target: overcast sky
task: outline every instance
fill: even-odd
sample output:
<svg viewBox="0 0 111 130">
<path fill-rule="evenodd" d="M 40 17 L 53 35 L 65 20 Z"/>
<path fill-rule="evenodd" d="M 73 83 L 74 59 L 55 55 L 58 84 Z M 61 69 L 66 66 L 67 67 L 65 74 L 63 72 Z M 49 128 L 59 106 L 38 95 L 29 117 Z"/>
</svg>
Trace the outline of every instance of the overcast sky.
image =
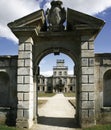
<svg viewBox="0 0 111 130">
<path fill-rule="evenodd" d="M 8 0 L 0 0 L 0 55 L 18 54 L 18 41 L 17 39 L 10 30 L 7 26 L 8 23 L 13 21 L 24 16 L 40 9 L 41 8 L 43 8 L 45 10 L 48 8 L 50 8 L 50 1 L 53 1 L 51 0 Z M 111 52 L 111 13 L 111 0 L 63 0 L 63 5 L 65 8 L 69 8 L 91 15 L 95 16 L 104 20 L 105 22 L 106 20 L 106 24 L 105 26 L 97 38 L 95 42 L 95 51 L 98 52 Z M 52 55 L 48 57 L 51 60 Z M 41 64 L 46 63 L 42 61 Z M 53 64 L 54 66 L 54 63 Z"/>
</svg>

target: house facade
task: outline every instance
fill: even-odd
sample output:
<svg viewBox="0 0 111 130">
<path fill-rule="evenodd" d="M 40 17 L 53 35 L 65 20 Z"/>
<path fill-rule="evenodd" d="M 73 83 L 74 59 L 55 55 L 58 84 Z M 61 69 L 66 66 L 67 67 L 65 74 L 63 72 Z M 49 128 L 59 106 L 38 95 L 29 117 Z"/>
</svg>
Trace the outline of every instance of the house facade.
<svg viewBox="0 0 111 130">
<path fill-rule="evenodd" d="M 65 61 L 66 60 L 60 59 L 56 61 L 56 66 L 53 67 L 53 75 L 51 77 L 47 77 L 40 75 L 38 77 L 38 92 L 75 92 L 76 80 L 76 76 L 72 75 L 68 75 L 68 66 L 66 66 L 64 65 Z"/>
</svg>

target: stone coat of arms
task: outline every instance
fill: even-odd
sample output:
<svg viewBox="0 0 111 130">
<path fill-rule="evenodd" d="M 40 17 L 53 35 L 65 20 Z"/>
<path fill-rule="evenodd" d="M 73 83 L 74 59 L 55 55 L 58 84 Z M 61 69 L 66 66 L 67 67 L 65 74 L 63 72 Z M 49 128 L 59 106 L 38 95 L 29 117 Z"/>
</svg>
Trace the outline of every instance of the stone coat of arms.
<svg viewBox="0 0 111 130">
<path fill-rule="evenodd" d="M 66 18 L 66 13 L 65 9 L 61 7 L 62 3 L 62 2 L 58 0 L 59 1 L 52 1 L 51 4 L 51 9 L 47 9 L 47 13 L 46 11 L 47 17 L 47 21 L 49 26 L 49 30 L 54 31 L 63 31 L 64 30 L 64 26 L 63 23 L 65 22 Z"/>
</svg>

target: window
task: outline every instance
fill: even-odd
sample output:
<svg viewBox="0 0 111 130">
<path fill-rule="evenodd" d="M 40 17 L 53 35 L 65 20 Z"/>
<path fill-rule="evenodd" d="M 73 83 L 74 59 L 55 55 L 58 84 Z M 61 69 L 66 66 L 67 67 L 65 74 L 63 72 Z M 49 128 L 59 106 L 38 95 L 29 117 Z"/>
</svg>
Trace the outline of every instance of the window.
<svg viewBox="0 0 111 130">
<path fill-rule="evenodd" d="M 60 70 L 59 73 L 60 77 L 62 74 L 62 72 Z"/>
<path fill-rule="evenodd" d="M 70 83 L 74 82 L 73 81 L 72 77 L 70 80 Z"/>
<path fill-rule="evenodd" d="M 56 76 L 56 72 L 54 72 L 54 76 Z"/>
<path fill-rule="evenodd" d="M 64 75 L 67 75 L 67 72 L 65 70 Z"/>
<path fill-rule="evenodd" d="M 44 78 L 42 81 L 43 85 L 45 82 Z"/>
<path fill-rule="evenodd" d="M 40 87 L 38 85 L 38 91 L 40 91 Z"/>
</svg>

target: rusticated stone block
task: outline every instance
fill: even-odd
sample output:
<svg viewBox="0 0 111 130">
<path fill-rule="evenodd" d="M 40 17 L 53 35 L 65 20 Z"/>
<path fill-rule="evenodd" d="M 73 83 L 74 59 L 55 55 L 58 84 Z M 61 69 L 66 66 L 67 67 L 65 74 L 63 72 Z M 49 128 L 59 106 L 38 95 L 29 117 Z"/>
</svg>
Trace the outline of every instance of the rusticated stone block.
<svg viewBox="0 0 111 130">
<path fill-rule="evenodd" d="M 29 93 L 24 93 L 24 99 L 23 97 L 24 101 L 28 101 L 29 99 Z"/>
<path fill-rule="evenodd" d="M 23 101 L 18 101 L 17 109 L 18 107 L 20 111 L 22 108 L 23 110 Z"/>
<path fill-rule="evenodd" d="M 28 67 L 21 67 L 19 68 L 18 69 L 18 75 L 24 75 L 22 76 L 28 75 L 32 75 L 32 68 Z"/>
<path fill-rule="evenodd" d="M 94 75 L 89 75 L 89 83 L 94 83 Z"/>
<path fill-rule="evenodd" d="M 89 100 L 94 100 L 95 99 L 95 95 L 94 92 L 89 92 Z"/>
<path fill-rule="evenodd" d="M 25 60 L 25 65 L 26 67 L 30 66 L 32 68 L 33 67 L 32 64 L 32 60 L 28 59 Z"/>
<path fill-rule="evenodd" d="M 93 51 L 94 47 L 94 42 L 93 41 L 89 41 L 89 49 L 91 50 L 92 49 Z"/>
<path fill-rule="evenodd" d="M 23 117 L 23 110 L 19 109 L 17 112 L 17 118 L 20 119 Z"/>
<path fill-rule="evenodd" d="M 94 74 L 94 68 L 92 67 L 82 67 L 82 74 Z"/>
<path fill-rule="evenodd" d="M 82 42 L 81 45 L 81 49 L 86 50 L 88 49 L 88 42 Z"/>
<path fill-rule="evenodd" d="M 32 52 L 28 51 L 20 51 L 19 54 L 19 59 L 32 59 Z"/>
<path fill-rule="evenodd" d="M 82 58 L 81 63 L 81 65 L 85 67 L 86 66 L 87 68 L 88 64 L 88 58 Z"/>
<path fill-rule="evenodd" d="M 29 118 L 29 110 L 25 109 L 24 112 L 24 116 L 25 118 Z"/>
<path fill-rule="evenodd" d="M 81 95 L 81 100 L 85 100 L 83 101 L 88 100 L 88 93 L 86 92 L 82 92 Z"/>
<path fill-rule="evenodd" d="M 82 114 L 82 119 L 88 118 L 88 110 L 82 110 L 81 116 Z"/>
<path fill-rule="evenodd" d="M 17 82 L 21 84 L 25 83 L 24 82 L 24 76 L 17 76 Z"/>
<path fill-rule="evenodd" d="M 29 84 L 18 84 L 18 89 L 17 87 L 18 91 L 19 92 L 29 92 L 31 89 L 31 85 Z"/>
<path fill-rule="evenodd" d="M 29 84 L 33 84 L 33 77 L 31 76 L 24 76 L 25 80 L 25 83 L 27 84 L 31 83 Z"/>
<path fill-rule="evenodd" d="M 89 67 L 92 66 L 94 66 L 94 58 L 89 58 Z"/>
<path fill-rule="evenodd" d="M 17 96 L 19 101 L 23 101 L 23 93 L 18 93 L 18 95 Z"/>
<path fill-rule="evenodd" d="M 19 46 L 19 51 L 24 51 L 24 43 L 20 43 Z"/>
<path fill-rule="evenodd" d="M 89 116 L 90 118 L 94 117 L 95 113 L 94 109 L 90 109 L 89 112 Z"/>
<path fill-rule="evenodd" d="M 88 83 L 88 75 L 82 75 L 82 83 Z"/>
<path fill-rule="evenodd" d="M 94 107 L 94 101 L 82 101 L 82 108 L 85 109 L 93 109 Z"/>
<path fill-rule="evenodd" d="M 25 43 L 25 51 L 31 51 L 32 53 L 32 44 L 31 43 L 27 43 L 26 45 Z"/>
<path fill-rule="evenodd" d="M 88 92 L 92 91 L 90 92 L 94 91 L 94 85 L 92 84 L 82 84 L 81 91 L 90 91 Z"/>
<path fill-rule="evenodd" d="M 29 101 L 23 101 L 23 108 L 25 109 L 29 109 Z"/>
<path fill-rule="evenodd" d="M 24 60 L 18 60 L 18 67 L 24 67 Z"/>
<path fill-rule="evenodd" d="M 82 50 L 81 55 L 81 57 L 94 57 L 94 50 Z"/>
</svg>

